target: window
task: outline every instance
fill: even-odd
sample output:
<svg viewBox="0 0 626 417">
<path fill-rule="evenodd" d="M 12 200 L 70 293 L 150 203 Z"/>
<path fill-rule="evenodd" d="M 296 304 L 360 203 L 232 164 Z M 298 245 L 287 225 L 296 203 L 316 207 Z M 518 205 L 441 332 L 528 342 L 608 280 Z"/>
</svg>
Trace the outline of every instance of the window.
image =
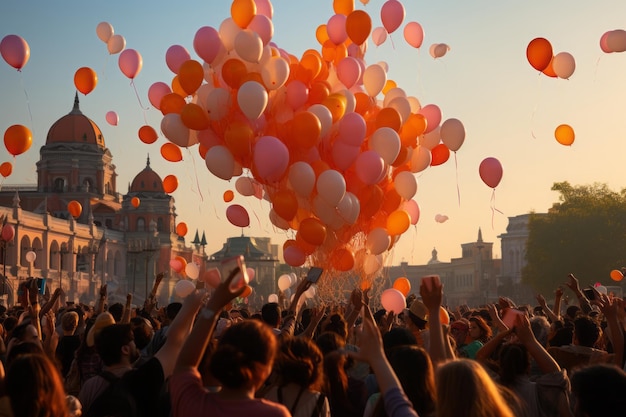
<svg viewBox="0 0 626 417">
<path fill-rule="evenodd" d="M 144 232 L 145 230 L 145 222 L 144 218 L 141 218 L 141 217 L 137 219 L 137 231 L 140 232 Z"/>
<path fill-rule="evenodd" d="M 64 192 L 65 190 L 65 179 L 63 178 L 56 178 L 54 181 L 53 191 L 56 192 Z"/>
<path fill-rule="evenodd" d="M 159 231 L 159 232 L 163 231 L 163 219 L 159 217 L 157 220 L 157 231 Z"/>
</svg>

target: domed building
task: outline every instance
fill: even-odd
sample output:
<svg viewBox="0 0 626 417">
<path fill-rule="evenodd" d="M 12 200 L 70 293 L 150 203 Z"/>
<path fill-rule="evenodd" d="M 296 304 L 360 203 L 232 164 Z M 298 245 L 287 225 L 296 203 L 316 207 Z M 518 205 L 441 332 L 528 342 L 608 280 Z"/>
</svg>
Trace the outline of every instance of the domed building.
<svg viewBox="0 0 626 417">
<path fill-rule="evenodd" d="M 32 276 L 45 278 L 50 292 L 61 286 L 70 301 L 90 302 L 94 300 L 101 285 L 107 284 L 111 301 L 124 301 L 128 292 L 134 293 L 134 304 L 141 304 L 151 289 L 156 273 L 164 272 L 166 277 L 159 288 L 158 299 L 164 305 L 173 297 L 175 282 L 181 278 L 170 269 L 169 260 L 181 255 L 187 262 L 195 261 L 204 269 L 204 246 L 198 242 L 192 247 L 186 246 L 184 239 L 175 234 L 176 216 L 174 198 L 164 191 L 161 178 L 150 166 L 149 156 L 143 170 L 137 174 L 124 195 L 118 193 L 116 168 L 100 128 L 80 110 L 77 93 L 72 110 L 53 124 L 48 133 L 45 145 L 40 148 L 40 159 L 36 164 L 38 184 L 30 186 L 5 185 L 0 192 L 0 220 L 13 226 L 16 235 L 7 242 L 0 238 L 0 293 L 5 304 L 11 305 L 17 302 L 17 289 L 20 282 Z M 71 216 L 67 206 L 70 202 L 81 211 Z"/>
</svg>

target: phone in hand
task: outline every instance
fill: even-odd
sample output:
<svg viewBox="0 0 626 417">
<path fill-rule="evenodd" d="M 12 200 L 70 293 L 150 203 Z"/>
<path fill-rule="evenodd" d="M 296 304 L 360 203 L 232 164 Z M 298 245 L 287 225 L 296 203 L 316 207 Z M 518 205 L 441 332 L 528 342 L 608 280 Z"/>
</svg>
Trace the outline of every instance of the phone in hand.
<svg viewBox="0 0 626 417">
<path fill-rule="evenodd" d="M 231 272 L 237 268 L 239 268 L 239 272 L 235 276 L 231 282 L 230 287 L 231 291 L 235 291 L 243 287 L 248 284 L 249 278 L 244 258 L 242 255 L 241 255 L 226 259 L 222 261 L 222 271 L 224 272 L 223 277 L 225 280 L 231 273 Z"/>
<path fill-rule="evenodd" d="M 590 288 L 586 288 L 582 290 L 582 291 L 587 299 L 590 301 L 595 299 L 596 295 L 594 289 Z"/>
<path fill-rule="evenodd" d="M 510 329 L 514 328 L 516 325 L 518 317 L 522 316 L 525 314 L 524 312 L 514 308 L 507 308 L 502 319 L 503 323 Z"/>
<path fill-rule="evenodd" d="M 315 266 L 310 268 L 307 274 L 306 278 L 309 282 L 314 283 L 318 282 L 324 270 L 323 268 L 317 267 L 316 268 Z"/>
</svg>

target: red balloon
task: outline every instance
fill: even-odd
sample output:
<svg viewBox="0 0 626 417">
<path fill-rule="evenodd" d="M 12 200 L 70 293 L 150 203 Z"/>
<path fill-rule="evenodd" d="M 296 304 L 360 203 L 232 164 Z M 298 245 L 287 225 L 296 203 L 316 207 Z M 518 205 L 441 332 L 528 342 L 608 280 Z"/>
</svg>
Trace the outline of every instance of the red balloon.
<svg viewBox="0 0 626 417">
<path fill-rule="evenodd" d="M 532 67 L 539 71 L 543 71 L 549 66 L 553 56 L 553 51 L 551 43 L 546 38 L 535 38 L 528 44 L 526 52 L 528 61 Z"/>
<path fill-rule="evenodd" d="M 450 150 L 446 145 L 441 143 L 435 146 L 431 151 L 432 158 L 431 162 L 431 166 L 435 166 L 440 165 L 446 162 L 449 158 L 450 154 Z"/>
<path fill-rule="evenodd" d="M 178 185 L 178 180 L 176 176 L 174 175 L 168 175 L 162 180 L 164 191 L 167 193 L 171 193 L 175 191 L 177 189 Z"/>
<path fill-rule="evenodd" d="M 9 241 L 13 239 L 15 234 L 15 230 L 13 226 L 9 224 L 5 224 L 2 228 L 1 233 L 2 240 Z"/>
<path fill-rule="evenodd" d="M 247 210 L 242 206 L 237 204 L 233 204 L 227 208 L 226 213 L 227 218 L 230 223 L 238 227 L 247 227 L 250 223 L 250 219 Z"/>
<path fill-rule="evenodd" d="M 74 83 L 77 89 L 82 93 L 86 95 L 93 91 L 97 85 L 98 79 L 97 75 L 95 71 L 88 67 L 83 67 L 78 69 L 75 73 L 74 78 Z"/>
<path fill-rule="evenodd" d="M 158 135 L 154 128 L 148 125 L 144 125 L 139 129 L 138 134 L 139 137 L 142 142 L 148 144 L 154 143 L 158 138 Z"/>
<path fill-rule="evenodd" d="M 479 167 L 479 173 L 481 178 L 486 185 L 492 188 L 496 188 L 500 182 L 503 174 L 503 169 L 501 164 L 497 159 L 492 157 L 484 158 Z"/>
<path fill-rule="evenodd" d="M 5 162 L 1 164 L 0 165 L 0 175 L 1 175 L 6 178 L 7 177 L 11 175 L 12 171 L 12 164 L 9 162 Z"/>
<path fill-rule="evenodd" d="M 79 217 L 81 215 L 82 211 L 82 206 L 79 201 L 73 200 L 68 203 L 68 204 L 67 208 L 69 213 L 75 218 Z"/>
<path fill-rule="evenodd" d="M 140 199 L 137 197 L 133 197 L 131 200 L 131 205 L 135 208 L 139 207 L 140 203 Z"/>
<path fill-rule="evenodd" d="M 17 35 L 6 35 L 0 43 L 0 53 L 5 61 L 10 65 L 20 71 L 25 66 L 29 59 L 30 55 L 30 51 L 28 43 L 21 37 Z"/>
</svg>

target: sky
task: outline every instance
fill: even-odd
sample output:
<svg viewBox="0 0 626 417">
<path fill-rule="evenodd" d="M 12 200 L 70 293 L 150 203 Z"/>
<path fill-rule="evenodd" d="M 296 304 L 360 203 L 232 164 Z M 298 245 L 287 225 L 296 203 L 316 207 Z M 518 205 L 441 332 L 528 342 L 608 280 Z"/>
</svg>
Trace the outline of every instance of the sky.
<svg viewBox="0 0 626 417">
<path fill-rule="evenodd" d="M 387 62 L 389 77 L 410 96 L 416 96 L 423 105 L 435 104 L 442 109 L 443 119 L 456 118 L 463 122 L 466 132 L 465 143 L 447 163 L 415 173 L 419 186 L 415 199 L 421 208 L 420 221 L 404 233 L 385 263 L 393 266 L 402 261 L 421 265 L 429 260 L 434 247 L 441 262 L 462 256 L 460 244 L 475 241 L 480 227 L 485 242 L 494 242 L 494 256 L 501 257 L 499 235 L 505 232 L 510 217 L 531 212 L 545 212 L 559 197 L 551 188 L 555 182 L 568 181 L 575 185 L 605 183 L 616 192 L 624 187 L 624 157 L 626 150 L 626 53 L 603 53 L 598 42 L 604 32 L 626 27 L 626 1 L 600 0 L 594 2 L 546 1 L 505 2 L 498 0 L 404 1 L 406 15 L 401 27 L 377 47 L 369 39 L 365 63 Z M 158 150 L 166 139 L 162 136 L 152 145 L 143 144 L 137 137 L 138 128 L 147 123 L 159 130 L 162 114 L 148 103 L 148 88 L 158 80 L 169 84 L 174 75 L 167 67 L 164 54 L 171 45 L 182 45 L 198 60 L 192 45 L 195 32 L 204 25 L 218 29 L 223 20 L 230 17 L 230 0 L 170 2 L 160 0 L 92 2 L 79 1 L 3 0 L 0 4 L 0 38 L 13 33 L 24 38 L 30 46 L 30 59 L 21 72 L 0 61 L 0 132 L 13 124 L 23 124 L 34 132 L 31 150 L 15 158 L 14 172 L 3 184 L 36 184 L 36 162 L 51 124 L 72 110 L 75 88 L 72 80 L 76 69 L 86 66 L 98 72 L 99 83 L 93 92 L 80 98 L 80 109 L 100 127 L 116 166 L 118 191 L 125 194 L 133 177 L 143 169 L 149 154 L 152 168 L 163 178 L 171 173 L 179 178 L 179 187 L 173 194 L 179 221 L 187 222 L 190 242 L 196 230 L 207 232 L 208 254 L 220 250 L 227 237 L 240 235 L 242 230 L 226 221 L 223 191 L 234 188 L 234 178 L 229 183 L 210 174 L 195 147 L 183 151 L 184 160 L 175 164 L 162 159 Z M 334 15 L 332 0 L 309 1 L 273 0 L 274 43 L 299 58 L 306 49 L 320 49 L 314 30 Z M 576 60 L 576 70 L 568 80 L 541 76 L 526 60 L 526 46 L 536 37 L 548 38 L 555 52 L 569 52 Z M 117 58 L 96 35 L 96 26 L 104 20 L 126 39 L 126 47 L 141 52 L 144 67 L 131 84 L 118 68 Z M 279 245 L 294 234 L 276 229 L 269 220 L 269 203 L 237 194 L 233 202 L 245 206 L 250 214 L 252 224 L 242 232 L 248 236 L 269 236 Z M 479 179 L 478 165 L 486 157 L 498 158 L 503 168 L 503 179 L 494 191 Z M 419 22 L 425 30 L 424 43 L 418 50 L 405 43 L 401 29 L 410 21 Z M 554 129 L 561 124 L 571 125 L 577 137 L 569 148 L 555 141 Z M 366 6 L 357 0 L 355 7 L 369 13 L 374 28 L 381 26 L 380 10 L 383 0 L 371 0 Z M 434 60 L 428 53 L 432 43 L 447 43 L 451 48 L 445 56 Z M 109 110 L 119 114 L 118 126 L 110 126 L 104 118 Z M 13 161 L 13 157 L 2 147 L 0 161 Z M 435 222 L 437 214 L 450 218 L 444 223 Z"/>
</svg>

